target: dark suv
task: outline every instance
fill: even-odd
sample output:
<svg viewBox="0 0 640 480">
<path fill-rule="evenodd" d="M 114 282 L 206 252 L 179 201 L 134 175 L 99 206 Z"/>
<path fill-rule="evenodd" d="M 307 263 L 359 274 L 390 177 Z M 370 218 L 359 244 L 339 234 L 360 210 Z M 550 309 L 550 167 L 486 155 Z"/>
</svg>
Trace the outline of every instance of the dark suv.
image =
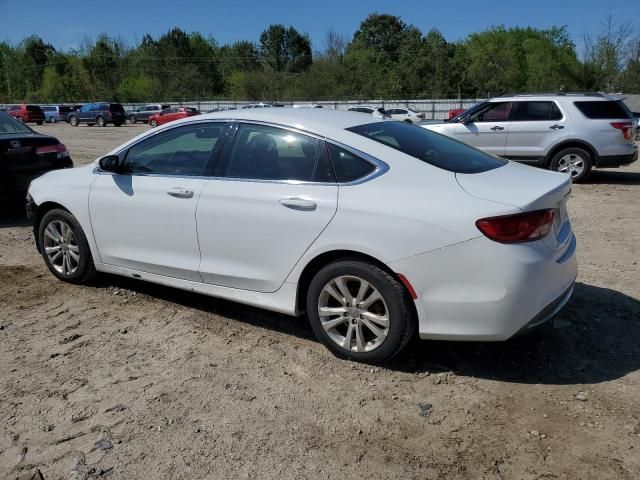
<svg viewBox="0 0 640 480">
<path fill-rule="evenodd" d="M 126 119 L 125 111 L 122 105 L 118 103 L 98 102 L 83 105 L 79 111 L 69 113 L 69 123 L 75 127 L 83 123 L 90 125 L 95 125 L 103 127 L 110 123 L 118 127 L 122 125 Z"/>
</svg>

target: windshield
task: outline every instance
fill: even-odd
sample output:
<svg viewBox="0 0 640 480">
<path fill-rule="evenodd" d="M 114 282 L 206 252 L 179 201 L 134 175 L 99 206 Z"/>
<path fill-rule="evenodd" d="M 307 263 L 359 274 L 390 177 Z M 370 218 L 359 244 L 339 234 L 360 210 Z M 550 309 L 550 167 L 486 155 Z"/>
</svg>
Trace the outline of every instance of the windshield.
<svg viewBox="0 0 640 480">
<path fill-rule="evenodd" d="M 348 128 L 348 130 L 404 153 L 424 162 L 445 170 L 457 173 L 479 173 L 494 169 L 504 165 L 507 161 L 493 156 L 445 136 L 405 122 L 384 121 Z"/>
<path fill-rule="evenodd" d="M 35 133 L 31 129 L 22 123 L 16 120 L 11 116 L 3 112 L 0 112 L 0 135 L 22 134 L 25 133 Z"/>
</svg>

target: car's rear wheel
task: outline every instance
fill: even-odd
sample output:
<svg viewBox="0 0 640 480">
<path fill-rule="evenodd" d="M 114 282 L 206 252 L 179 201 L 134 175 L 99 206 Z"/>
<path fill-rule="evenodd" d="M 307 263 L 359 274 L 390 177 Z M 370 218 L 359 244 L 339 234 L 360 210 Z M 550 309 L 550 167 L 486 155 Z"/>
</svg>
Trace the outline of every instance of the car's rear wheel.
<svg viewBox="0 0 640 480">
<path fill-rule="evenodd" d="M 96 123 L 98 127 L 103 127 L 107 124 L 106 123 L 103 116 L 100 116 L 96 117 Z"/>
<path fill-rule="evenodd" d="M 122 122 L 114 122 L 114 126 L 119 127 L 123 126 L 122 125 Z"/>
<path fill-rule="evenodd" d="M 578 183 L 585 180 L 588 176 L 592 168 L 592 162 L 591 155 L 586 151 L 580 148 L 569 148 L 559 151 L 553 158 L 550 165 L 552 170 L 570 175 L 574 183 Z"/>
<path fill-rule="evenodd" d="M 54 209 L 46 213 L 41 220 L 38 229 L 38 241 L 42 256 L 49 270 L 58 278 L 67 282 L 79 284 L 86 283 L 95 275 L 96 271 L 86 237 L 81 227 L 73 215 L 66 210 Z"/>
<path fill-rule="evenodd" d="M 79 121 L 77 117 L 76 116 L 72 116 L 70 117 L 69 118 L 69 122 L 71 126 L 76 127 L 79 125 Z"/>
<path fill-rule="evenodd" d="M 331 264 L 320 270 L 311 281 L 307 297 L 307 309 L 311 325 L 317 338 L 331 351 L 339 357 L 369 363 L 379 363 L 390 359 L 404 348 L 414 333 L 415 325 L 415 313 L 411 304 L 412 300 L 401 283 L 392 275 L 374 264 L 356 260 L 342 260 Z"/>
<path fill-rule="evenodd" d="M 43 121 L 36 121 L 36 124 L 39 125 L 43 125 Z"/>
<path fill-rule="evenodd" d="M 132 114 L 129 118 L 129 123 L 132 124 L 136 124 L 136 117 L 133 115 Z"/>
<path fill-rule="evenodd" d="M 158 124 L 156 120 L 151 120 L 149 123 L 152 128 L 154 128 L 158 126 Z"/>
</svg>

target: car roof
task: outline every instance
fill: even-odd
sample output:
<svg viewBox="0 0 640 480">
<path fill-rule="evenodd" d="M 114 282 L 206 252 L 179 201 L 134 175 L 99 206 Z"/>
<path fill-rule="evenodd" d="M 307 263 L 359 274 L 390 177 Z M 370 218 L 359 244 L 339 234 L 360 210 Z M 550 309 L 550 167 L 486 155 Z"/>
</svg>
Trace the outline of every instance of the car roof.
<svg viewBox="0 0 640 480">
<path fill-rule="evenodd" d="M 608 95 L 598 93 L 564 92 L 557 93 L 522 94 L 506 95 L 492 98 L 487 101 L 492 102 L 515 101 L 524 101 L 549 100 L 554 99 L 558 100 L 569 99 L 573 101 L 577 100 L 600 101 L 609 101 L 619 99 Z"/>
</svg>

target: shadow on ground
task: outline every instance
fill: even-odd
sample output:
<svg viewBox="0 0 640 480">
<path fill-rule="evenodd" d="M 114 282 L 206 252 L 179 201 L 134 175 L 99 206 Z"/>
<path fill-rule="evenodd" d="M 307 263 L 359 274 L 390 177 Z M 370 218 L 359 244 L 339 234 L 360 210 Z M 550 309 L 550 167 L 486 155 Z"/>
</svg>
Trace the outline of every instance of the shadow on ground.
<svg viewBox="0 0 640 480">
<path fill-rule="evenodd" d="M 586 184 L 605 185 L 640 185 L 640 173 L 622 170 L 593 170 L 585 182 Z"/>
<path fill-rule="evenodd" d="M 8 199 L 0 199 L 0 228 L 22 227 L 31 225 L 31 222 L 26 218 L 25 202 L 25 198 L 10 198 Z"/>
<path fill-rule="evenodd" d="M 640 301 L 619 292 L 577 282 L 572 300 L 557 317 L 528 335 L 505 342 L 467 342 L 415 341 L 401 354 L 384 367 L 393 370 L 411 372 L 437 372 L 450 371 L 459 375 L 491 379 L 508 382 L 550 384 L 587 384 L 616 379 L 640 369 Z M 220 315 L 243 323 L 277 331 L 300 338 L 310 340 L 315 339 L 306 317 L 295 318 L 223 300 L 121 277 L 105 276 L 98 286 L 114 285 L 212 314 Z M 198 322 L 206 328 L 207 322 Z"/>
</svg>

